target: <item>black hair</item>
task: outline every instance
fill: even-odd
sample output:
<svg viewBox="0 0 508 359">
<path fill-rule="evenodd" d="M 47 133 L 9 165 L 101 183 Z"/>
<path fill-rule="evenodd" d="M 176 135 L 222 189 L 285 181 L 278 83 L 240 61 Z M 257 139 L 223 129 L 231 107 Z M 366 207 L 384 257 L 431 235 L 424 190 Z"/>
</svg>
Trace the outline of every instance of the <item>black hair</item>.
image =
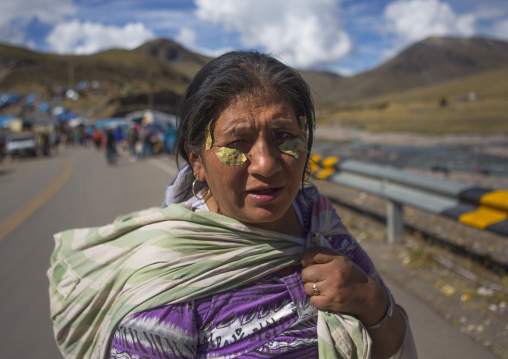
<svg viewBox="0 0 508 359">
<path fill-rule="evenodd" d="M 312 148 L 315 117 L 314 106 L 309 86 L 300 74 L 294 69 L 284 64 L 270 55 L 260 53 L 256 51 L 233 51 L 225 54 L 207 63 L 195 76 L 188 87 L 180 105 L 178 129 L 175 144 L 177 159 L 181 156 L 185 161 L 190 162 L 185 149 L 185 143 L 191 153 L 200 153 L 204 145 L 206 128 L 210 122 L 212 133 L 215 122 L 220 115 L 233 101 L 239 97 L 252 95 L 257 96 L 268 93 L 272 93 L 284 100 L 292 107 L 297 119 L 304 116 L 307 122 L 308 146 L 307 162 Z M 191 183 L 194 179 L 191 172 L 187 180 Z M 305 172 L 302 178 L 302 187 L 304 180 Z M 196 187 L 197 192 L 201 187 Z"/>
</svg>

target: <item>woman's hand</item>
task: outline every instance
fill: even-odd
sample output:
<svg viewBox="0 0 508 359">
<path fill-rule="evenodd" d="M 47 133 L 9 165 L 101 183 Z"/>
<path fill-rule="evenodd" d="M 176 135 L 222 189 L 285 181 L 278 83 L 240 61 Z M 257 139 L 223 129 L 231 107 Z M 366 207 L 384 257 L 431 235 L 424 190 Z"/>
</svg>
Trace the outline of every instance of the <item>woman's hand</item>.
<svg viewBox="0 0 508 359">
<path fill-rule="evenodd" d="M 385 316 L 388 305 L 387 295 L 383 287 L 375 281 L 350 259 L 328 248 L 316 246 L 308 249 L 302 255 L 301 261 L 303 266 L 302 276 L 306 293 L 310 296 L 311 303 L 318 309 L 353 315 L 365 324 L 371 326 L 376 324 Z M 379 358 L 383 359 L 392 357 L 401 346 L 406 332 L 406 322 L 400 309 L 395 305 L 392 317 L 385 321 L 379 329 L 372 329 L 368 331 L 372 341 L 372 359 Z M 314 282 L 320 295 L 314 295 Z"/>
<path fill-rule="evenodd" d="M 308 249 L 302 255 L 301 259 L 303 267 L 302 278 L 306 292 L 310 297 L 311 303 L 318 309 L 354 315 L 366 325 L 375 325 L 385 316 L 388 305 L 387 295 L 383 287 L 375 281 L 350 259 L 328 248 L 316 246 Z M 319 295 L 313 293 L 314 282 Z"/>
</svg>

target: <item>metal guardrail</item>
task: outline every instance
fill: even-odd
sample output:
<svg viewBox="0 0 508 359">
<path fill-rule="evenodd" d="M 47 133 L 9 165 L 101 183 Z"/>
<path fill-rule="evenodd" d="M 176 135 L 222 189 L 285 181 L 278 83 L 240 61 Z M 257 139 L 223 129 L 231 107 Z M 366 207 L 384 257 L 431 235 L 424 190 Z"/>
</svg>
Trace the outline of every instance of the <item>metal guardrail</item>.
<svg viewBox="0 0 508 359">
<path fill-rule="evenodd" d="M 357 189 L 388 199 L 387 220 L 388 242 L 395 243 L 402 239 L 404 226 L 403 213 L 403 206 L 406 205 L 451 218 L 470 226 L 491 231 L 508 236 L 508 190 L 494 190 L 476 187 L 459 182 L 435 178 L 428 176 L 406 172 L 395 168 L 377 165 L 354 160 L 345 160 L 341 161 L 336 157 L 323 157 L 319 154 L 311 156 L 311 173 L 314 177 Z"/>
</svg>

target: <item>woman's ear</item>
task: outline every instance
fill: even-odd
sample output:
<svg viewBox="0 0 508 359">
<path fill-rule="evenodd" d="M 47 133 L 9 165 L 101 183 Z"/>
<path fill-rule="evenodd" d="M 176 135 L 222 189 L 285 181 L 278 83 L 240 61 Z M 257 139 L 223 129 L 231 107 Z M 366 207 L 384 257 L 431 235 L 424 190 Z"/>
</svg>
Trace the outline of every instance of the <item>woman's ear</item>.
<svg viewBox="0 0 508 359">
<path fill-rule="evenodd" d="M 206 181 L 206 176 L 201 156 L 197 153 L 191 152 L 186 142 L 185 141 L 184 146 L 185 150 L 191 166 L 193 170 L 193 173 L 199 177 L 198 180 L 201 181 Z"/>
</svg>

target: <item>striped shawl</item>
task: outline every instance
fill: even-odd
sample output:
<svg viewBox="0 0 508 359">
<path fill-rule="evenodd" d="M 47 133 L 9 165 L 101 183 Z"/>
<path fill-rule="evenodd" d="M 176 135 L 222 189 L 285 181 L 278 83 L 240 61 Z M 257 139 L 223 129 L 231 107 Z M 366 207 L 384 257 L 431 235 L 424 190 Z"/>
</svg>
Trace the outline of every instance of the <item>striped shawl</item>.
<svg viewBox="0 0 508 359">
<path fill-rule="evenodd" d="M 65 358 L 107 358 L 110 338 L 118 323 L 125 317 L 133 313 L 168 304 L 188 301 L 240 286 L 286 267 L 300 263 L 301 253 L 310 246 L 317 244 L 330 247 L 325 237 L 342 233 L 344 229 L 326 197 L 316 194 L 313 198 L 313 204 L 311 228 L 306 239 L 281 234 L 246 225 L 231 218 L 205 211 L 193 212 L 185 204 L 172 204 L 165 208 L 154 208 L 117 218 L 112 224 L 101 227 L 69 230 L 54 235 L 56 246 L 51 258 L 51 266 L 47 273 L 50 283 L 50 307 L 56 341 Z M 319 353 L 320 358 L 370 358 L 371 341 L 366 331 L 358 320 L 350 316 L 319 311 L 317 328 Z"/>
</svg>

